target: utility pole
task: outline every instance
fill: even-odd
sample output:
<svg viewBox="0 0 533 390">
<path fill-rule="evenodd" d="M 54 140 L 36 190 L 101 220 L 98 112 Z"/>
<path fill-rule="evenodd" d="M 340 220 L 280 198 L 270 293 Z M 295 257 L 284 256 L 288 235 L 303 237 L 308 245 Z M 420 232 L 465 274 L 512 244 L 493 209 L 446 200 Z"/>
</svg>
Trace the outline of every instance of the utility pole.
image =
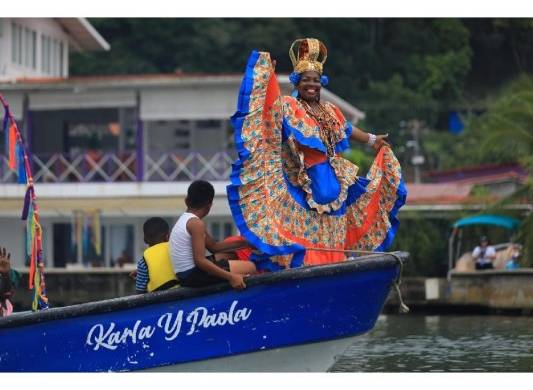
<svg viewBox="0 0 533 390">
<path fill-rule="evenodd" d="M 420 166 L 424 164 L 425 160 L 424 156 L 421 151 L 420 144 L 420 132 L 422 127 L 422 123 L 417 119 L 413 119 L 408 122 L 408 126 L 411 130 L 412 135 L 413 139 L 407 142 L 407 147 L 413 148 L 413 155 L 411 159 L 411 162 L 414 168 L 414 183 L 421 183 L 421 179 Z"/>
</svg>

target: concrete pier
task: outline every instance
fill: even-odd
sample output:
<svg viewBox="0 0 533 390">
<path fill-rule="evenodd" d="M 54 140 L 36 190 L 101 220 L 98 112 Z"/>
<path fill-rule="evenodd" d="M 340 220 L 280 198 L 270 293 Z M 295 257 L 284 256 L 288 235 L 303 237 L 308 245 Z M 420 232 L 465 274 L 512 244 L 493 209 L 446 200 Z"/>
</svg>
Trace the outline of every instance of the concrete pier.
<svg viewBox="0 0 533 390">
<path fill-rule="evenodd" d="M 404 278 L 400 288 L 404 302 L 416 311 L 448 312 L 452 313 L 457 312 L 480 312 L 491 313 L 504 312 L 533 315 L 533 267 L 514 270 L 492 270 L 468 272 L 452 272 L 448 278 Z M 399 304 L 396 291 L 391 291 L 386 307 L 387 310 L 392 310 Z"/>
</svg>

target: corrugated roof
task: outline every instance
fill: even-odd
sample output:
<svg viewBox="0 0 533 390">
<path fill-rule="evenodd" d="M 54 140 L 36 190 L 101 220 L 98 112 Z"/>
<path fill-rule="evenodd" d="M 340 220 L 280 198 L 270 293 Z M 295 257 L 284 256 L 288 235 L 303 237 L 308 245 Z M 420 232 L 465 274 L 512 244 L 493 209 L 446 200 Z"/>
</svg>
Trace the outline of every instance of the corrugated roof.
<svg viewBox="0 0 533 390">
<path fill-rule="evenodd" d="M 83 89 L 93 88 L 98 89 L 121 88 L 166 87 L 190 85 L 233 85 L 237 88 L 242 79 L 242 74 L 198 73 L 169 73 L 167 74 L 98 75 L 77 76 L 66 78 L 28 78 L 18 79 L 12 82 L 0 83 L 0 90 L 10 91 L 17 90 L 37 90 L 42 91 L 78 88 Z M 322 97 L 338 106 L 354 124 L 365 117 L 365 113 L 329 90 L 322 88 Z M 290 86 L 288 75 L 279 75 L 278 80 L 283 93 L 290 94 Z"/>
<path fill-rule="evenodd" d="M 524 181 L 527 177 L 527 171 L 524 167 L 517 163 L 507 163 L 505 164 L 485 164 L 474 166 L 464 167 L 438 171 L 430 171 L 426 173 L 427 178 L 435 183 L 455 182 L 458 183 L 483 183 L 498 182 L 507 179 L 514 179 L 518 181 Z"/>
<path fill-rule="evenodd" d="M 473 186 L 472 184 L 441 184 L 421 183 L 419 184 L 411 183 L 406 184 L 408 191 L 407 204 L 442 204 L 465 203 L 469 200 L 469 196 Z"/>
</svg>

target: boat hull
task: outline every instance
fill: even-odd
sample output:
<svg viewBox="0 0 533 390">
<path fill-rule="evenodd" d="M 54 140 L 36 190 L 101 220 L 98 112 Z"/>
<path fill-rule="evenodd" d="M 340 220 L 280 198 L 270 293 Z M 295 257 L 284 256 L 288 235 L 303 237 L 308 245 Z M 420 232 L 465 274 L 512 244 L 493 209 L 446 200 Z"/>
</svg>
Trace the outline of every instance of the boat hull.
<svg viewBox="0 0 533 390">
<path fill-rule="evenodd" d="M 398 262 L 391 256 L 371 257 L 332 265 L 312 267 L 253 277 L 248 280 L 248 288 L 242 291 L 234 291 L 224 284 L 199 290 L 180 288 L 180 289 L 54 309 L 36 313 L 14 315 L 0 320 L 0 371 L 58 372 L 129 371 L 172 365 L 178 371 L 201 369 L 217 371 L 299 371 L 312 370 L 320 365 L 301 364 L 302 357 L 286 348 L 330 341 L 336 344 L 335 340 L 346 339 L 369 330 L 374 326 L 399 270 Z M 267 362 L 285 352 L 292 357 L 267 367 Z M 325 361 L 332 361 L 339 348 L 334 351 L 324 350 Z M 260 355 L 262 350 L 267 352 L 264 358 L 246 360 L 245 354 Z M 220 357 L 235 357 L 224 364 Z M 192 362 L 203 362 L 195 369 Z M 234 365 L 226 370 L 227 364 Z"/>
</svg>

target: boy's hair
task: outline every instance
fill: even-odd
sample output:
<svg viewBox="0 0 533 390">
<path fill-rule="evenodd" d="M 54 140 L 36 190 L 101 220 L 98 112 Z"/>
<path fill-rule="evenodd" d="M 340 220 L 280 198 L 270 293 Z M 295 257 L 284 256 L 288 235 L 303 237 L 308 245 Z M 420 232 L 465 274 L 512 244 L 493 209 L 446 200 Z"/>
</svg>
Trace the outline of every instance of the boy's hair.
<svg viewBox="0 0 533 390">
<path fill-rule="evenodd" d="M 188 188 L 187 194 L 186 203 L 188 207 L 194 209 L 198 209 L 203 207 L 213 202 L 215 192 L 212 184 L 206 181 L 202 180 L 199 180 L 192 182 Z"/>
<path fill-rule="evenodd" d="M 169 230 L 169 226 L 167 222 L 163 218 L 157 217 L 152 217 L 145 221 L 143 225 L 144 240 L 146 244 L 151 245 L 155 245 L 159 243 L 164 242 L 168 240 Z"/>
</svg>

